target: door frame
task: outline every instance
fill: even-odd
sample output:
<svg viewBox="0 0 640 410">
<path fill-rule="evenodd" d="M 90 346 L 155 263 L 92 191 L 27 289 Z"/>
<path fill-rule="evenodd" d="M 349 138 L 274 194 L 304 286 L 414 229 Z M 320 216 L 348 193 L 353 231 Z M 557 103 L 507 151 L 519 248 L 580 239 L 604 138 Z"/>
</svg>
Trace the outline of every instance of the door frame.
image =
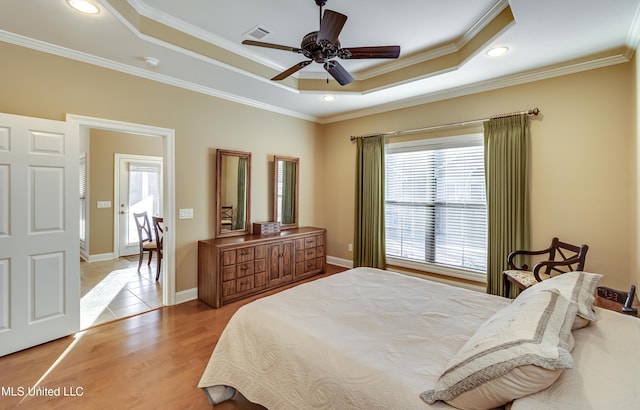
<svg viewBox="0 0 640 410">
<path fill-rule="evenodd" d="M 154 156 L 146 155 L 128 154 L 116 153 L 114 159 L 114 204 L 113 208 L 114 214 L 114 225 L 113 229 L 114 237 L 113 253 L 115 258 L 121 257 L 120 230 L 120 209 L 119 204 L 121 203 L 120 192 L 120 160 L 139 160 L 142 162 L 161 158 L 164 165 L 164 158 Z M 164 185 L 162 188 L 162 195 L 163 199 L 162 210 L 164 213 Z M 164 180 L 164 170 L 162 170 L 162 180 Z M 138 250 L 136 250 L 136 254 L 138 254 Z"/>
<path fill-rule="evenodd" d="M 163 138 L 163 214 L 165 230 L 163 237 L 163 266 L 162 273 L 163 305 L 172 305 L 176 304 L 175 279 L 175 130 L 166 128 L 79 115 L 67 114 L 65 119 L 77 130 L 79 137 L 88 133 L 90 128 L 94 128 Z"/>
</svg>

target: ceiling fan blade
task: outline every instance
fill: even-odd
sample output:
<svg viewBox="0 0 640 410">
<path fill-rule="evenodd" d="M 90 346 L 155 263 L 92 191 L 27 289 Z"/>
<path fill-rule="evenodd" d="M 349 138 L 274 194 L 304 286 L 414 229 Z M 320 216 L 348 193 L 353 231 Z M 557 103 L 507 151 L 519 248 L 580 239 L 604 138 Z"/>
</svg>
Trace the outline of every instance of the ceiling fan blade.
<svg viewBox="0 0 640 410">
<path fill-rule="evenodd" d="M 298 48 L 270 43 L 261 42 L 249 40 L 244 40 L 241 44 L 268 48 L 277 49 L 288 51 L 291 51 L 297 53 L 302 53 L 303 50 Z"/>
<path fill-rule="evenodd" d="M 320 26 L 317 38 L 317 43 L 322 46 L 326 46 L 328 44 L 334 45 L 337 43 L 339 35 L 347 19 L 347 16 L 331 10 L 325 10 Z"/>
<path fill-rule="evenodd" d="M 336 61 L 330 60 L 332 61 L 327 61 L 324 65 L 325 70 L 341 85 L 345 85 L 351 83 L 354 79 L 346 69 Z"/>
<path fill-rule="evenodd" d="M 311 60 L 307 60 L 309 61 L 303 61 L 293 66 L 274 77 L 271 80 L 277 81 L 282 80 L 286 78 L 300 70 L 308 65 L 313 61 Z"/>
<path fill-rule="evenodd" d="M 344 59 L 356 59 L 379 58 L 398 58 L 400 53 L 400 46 L 376 46 L 374 47 L 364 47 L 344 48 L 339 51 L 338 56 Z"/>
</svg>

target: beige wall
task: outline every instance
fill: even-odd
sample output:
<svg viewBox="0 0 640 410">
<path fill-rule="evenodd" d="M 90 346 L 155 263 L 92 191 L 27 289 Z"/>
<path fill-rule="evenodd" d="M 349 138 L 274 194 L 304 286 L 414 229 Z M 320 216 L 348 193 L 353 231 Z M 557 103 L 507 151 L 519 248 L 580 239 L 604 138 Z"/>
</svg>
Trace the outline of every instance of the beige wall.
<svg viewBox="0 0 640 410">
<path fill-rule="evenodd" d="M 532 122 L 531 211 L 532 246 L 539 249 L 546 247 L 554 235 L 569 242 L 588 244 L 587 270 L 606 274 L 603 284 L 626 289 L 635 278 L 636 260 L 636 165 L 634 116 L 631 63 L 610 67 L 433 103 L 405 109 L 327 125 L 325 129 L 325 197 L 333 199 L 324 209 L 323 221 L 329 232 L 328 255 L 349 259 L 353 256 L 346 248 L 353 241 L 354 171 L 355 145 L 349 140 L 350 136 L 463 121 L 536 107 L 540 108 L 542 115 Z"/>
<path fill-rule="evenodd" d="M 543 248 L 554 234 L 567 241 L 589 243 L 588 270 L 605 274 L 604 284 L 625 289 L 640 276 L 637 259 L 637 188 L 636 117 L 635 65 L 625 64 L 467 96 L 323 126 L 161 84 L 151 81 L 6 44 L 0 42 L 0 54 L 3 58 L 0 80 L 0 112 L 63 120 L 67 113 L 152 125 L 176 130 L 176 208 L 194 208 L 194 220 L 176 220 L 176 270 L 178 291 L 197 286 L 197 240 L 214 236 L 214 160 L 216 147 L 252 152 L 252 221 L 270 220 L 270 162 L 274 154 L 300 157 L 300 224 L 328 227 L 328 255 L 350 259 L 347 244 L 353 241 L 353 190 L 355 149 L 348 136 L 461 121 L 538 106 L 543 115 L 532 122 L 532 246 Z"/>
<path fill-rule="evenodd" d="M 176 148 L 176 211 L 181 208 L 194 208 L 194 218 L 183 220 L 176 218 L 176 291 L 187 290 L 197 286 L 197 240 L 214 237 L 214 165 L 216 147 L 252 152 L 252 177 L 251 220 L 270 220 L 269 209 L 268 163 L 274 154 L 299 157 L 301 166 L 300 212 L 302 225 L 319 225 L 320 196 L 315 187 L 322 182 L 316 153 L 320 143 L 320 126 L 314 123 L 277 114 L 59 57 L 0 42 L 1 67 L 0 82 L 0 112 L 59 120 L 64 120 L 67 113 L 175 129 Z"/>
<path fill-rule="evenodd" d="M 96 255 L 105 254 L 114 252 L 114 239 L 113 235 L 114 219 L 114 208 L 97 208 L 97 201 L 110 201 L 114 207 L 119 205 L 114 203 L 114 159 L 116 153 L 154 156 L 163 157 L 162 139 L 156 137 L 128 134 L 96 129 L 90 130 L 89 181 L 89 197 L 88 204 L 90 208 L 89 219 L 89 255 Z"/>
</svg>

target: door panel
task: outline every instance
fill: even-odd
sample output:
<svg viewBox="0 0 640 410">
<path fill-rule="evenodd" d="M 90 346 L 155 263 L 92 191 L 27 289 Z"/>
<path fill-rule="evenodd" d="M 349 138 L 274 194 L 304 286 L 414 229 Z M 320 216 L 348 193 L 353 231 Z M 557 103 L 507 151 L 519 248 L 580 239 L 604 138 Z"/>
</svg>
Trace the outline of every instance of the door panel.
<svg viewBox="0 0 640 410">
<path fill-rule="evenodd" d="M 0 356 L 68 335 L 80 329 L 79 311 L 80 301 L 78 211 L 78 139 L 75 132 L 70 132 L 66 122 L 0 114 Z"/>
</svg>

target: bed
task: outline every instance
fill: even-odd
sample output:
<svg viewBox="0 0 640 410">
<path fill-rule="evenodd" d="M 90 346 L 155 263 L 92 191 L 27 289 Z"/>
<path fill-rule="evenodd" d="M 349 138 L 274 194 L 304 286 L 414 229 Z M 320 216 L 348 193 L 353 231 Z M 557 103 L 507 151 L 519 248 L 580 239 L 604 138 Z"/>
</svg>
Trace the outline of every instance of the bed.
<svg viewBox="0 0 640 410">
<path fill-rule="evenodd" d="M 591 310 L 594 290 L 600 275 L 592 275 L 586 280 L 563 287 L 523 293 L 514 304 L 507 299 L 397 273 L 369 268 L 357 268 L 294 287 L 253 302 L 240 308 L 228 323 L 216 346 L 199 384 L 213 405 L 231 398 L 238 390 L 249 400 L 271 409 L 391 409 L 493 408 L 498 401 L 516 410 L 549 407 L 549 403 L 571 402 L 571 408 L 631 408 L 640 401 L 640 378 L 632 377 L 640 366 L 640 354 L 636 353 L 640 337 L 640 320 L 600 309 Z M 524 395 L 520 390 L 514 397 L 526 396 L 507 403 L 503 393 L 514 383 L 509 378 L 523 369 L 534 369 L 533 378 L 551 380 Z M 573 319 L 579 317 L 580 304 L 570 298 L 580 297 L 589 310 L 584 316 L 594 315 L 577 330 Z M 594 365 L 609 367 L 609 372 L 588 371 Z M 513 326 L 513 317 L 526 317 L 532 320 L 516 320 L 522 325 Z M 603 386 L 612 390 L 594 389 L 590 386 Z M 478 396 L 491 398 L 488 402 L 479 401 Z"/>
</svg>

